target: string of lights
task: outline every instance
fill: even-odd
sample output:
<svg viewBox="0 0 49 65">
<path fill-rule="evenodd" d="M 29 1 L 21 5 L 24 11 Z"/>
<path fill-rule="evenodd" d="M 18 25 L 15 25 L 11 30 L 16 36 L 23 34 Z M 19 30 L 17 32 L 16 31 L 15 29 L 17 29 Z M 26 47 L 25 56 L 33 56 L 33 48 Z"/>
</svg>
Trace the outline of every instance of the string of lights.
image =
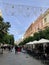
<svg viewBox="0 0 49 65">
<path fill-rule="evenodd" d="M 36 7 L 27 5 L 23 5 L 17 4 L 19 5 L 15 4 L 2 2 L 3 7 L 4 5 L 4 10 L 6 13 L 6 15 L 11 16 L 20 16 L 18 15 L 25 17 L 30 17 L 35 16 L 39 14 L 42 14 L 45 10 L 46 9 L 48 8 L 44 7 Z M 1 2 L 0 1 L 0 3 L 1 3 Z"/>
</svg>

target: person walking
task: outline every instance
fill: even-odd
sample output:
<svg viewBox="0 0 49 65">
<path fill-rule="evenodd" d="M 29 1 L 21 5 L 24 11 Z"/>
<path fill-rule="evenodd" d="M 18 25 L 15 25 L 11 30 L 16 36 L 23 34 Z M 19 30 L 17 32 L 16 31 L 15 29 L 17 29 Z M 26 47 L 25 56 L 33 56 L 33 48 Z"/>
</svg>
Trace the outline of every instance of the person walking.
<svg viewBox="0 0 49 65">
<path fill-rule="evenodd" d="M 15 55 L 17 53 L 18 47 L 19 46 L 15 45 Z"/>
</svg>

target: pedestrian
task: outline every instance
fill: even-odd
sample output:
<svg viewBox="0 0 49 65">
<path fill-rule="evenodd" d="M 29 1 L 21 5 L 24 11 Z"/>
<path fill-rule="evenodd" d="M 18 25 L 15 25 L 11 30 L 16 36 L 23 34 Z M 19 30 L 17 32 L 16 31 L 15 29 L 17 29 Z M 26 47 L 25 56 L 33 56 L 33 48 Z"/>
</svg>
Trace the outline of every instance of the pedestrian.
<svg viewBox="0 0 49 65">
<path fill-rule="evenodd" d="M 19 46 L 17 50 L 19 53 L 21 50 L 21 48 Z"/>
<path fill-rule="evenodd" d="M 15 55 L 17 53 L 18 47 L 19 46 L 15 45 Z"/>
</svg>

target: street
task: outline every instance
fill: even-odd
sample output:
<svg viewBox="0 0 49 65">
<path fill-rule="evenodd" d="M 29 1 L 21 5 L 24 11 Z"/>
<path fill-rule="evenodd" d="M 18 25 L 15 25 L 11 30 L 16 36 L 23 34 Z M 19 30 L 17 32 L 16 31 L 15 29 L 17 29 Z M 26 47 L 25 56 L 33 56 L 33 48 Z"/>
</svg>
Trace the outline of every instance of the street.
<svg viewBox="0 0 49 65">
<path fill-rule="evenodd" d="M 0 56 L 0 65 L 45 65 L 41 63 L 41 61 L 35 59 L 31 56 L 26 53 L 22 53 L 22 52 L 15 54 L 14 49 L 12 52 L 6 51 L 5 50 L 3 56 L 1 53 Z"/>
</svg>

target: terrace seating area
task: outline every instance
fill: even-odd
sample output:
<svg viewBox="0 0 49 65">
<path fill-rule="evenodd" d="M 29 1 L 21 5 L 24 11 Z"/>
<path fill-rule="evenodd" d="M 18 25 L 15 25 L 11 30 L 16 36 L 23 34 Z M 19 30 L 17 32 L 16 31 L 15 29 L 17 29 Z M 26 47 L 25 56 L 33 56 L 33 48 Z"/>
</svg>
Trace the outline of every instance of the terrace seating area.
<svg viewBox="0 0 49 65">
<path fill-rule="evenodd" d="M 27 52 L 28 53 L 34 57 L 34 58 L 39 60 L 43 63 L 49 65 L 49 40 L 45 39 L 40 39 L 42 40 L 36 41 L 36 40 L 32 42 L 26 44 L 26 48 Z"/>
</svg>

